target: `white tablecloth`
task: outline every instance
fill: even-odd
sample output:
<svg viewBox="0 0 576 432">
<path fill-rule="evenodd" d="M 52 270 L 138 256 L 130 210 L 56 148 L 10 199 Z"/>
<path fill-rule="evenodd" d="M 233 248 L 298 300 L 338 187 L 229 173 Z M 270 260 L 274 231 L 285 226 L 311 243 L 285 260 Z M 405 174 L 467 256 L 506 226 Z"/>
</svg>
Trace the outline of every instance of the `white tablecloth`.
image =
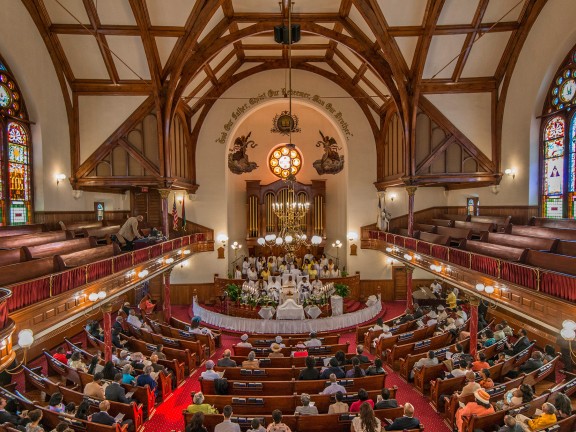
<svg viewBox="0 0 576 432">
<path fill-rule="evenodd" d="M 332 316 L 338 316 L 343 315 L 343 299 L 342 297 L 337 295 L 333 295 L 330 300 L 331 302 Z"/>
<path fill-rule="evenodd" d="M 380 313 L 382 309 L 382 305 L 381 300 L 371 306 L 352 313 L 336 316 L 326 318 L 297 320 L 274 320 L 252 319 L 229 316 L 225 315 L 202 308 L 197 302 L 197 298 L 194 298 L 193 307 L 194 316 L 200 316 L 205 323 L 222 328 L 251 334 L 266 333 L 286 334 L 291 333 L 308 333 L 312 331 L 330 331 L 359 325 L 372 319 Z"/>
<path fill-rule="evenodd" d="M 265 307 L 262 307 L 259 312 L 259 316 L 263 318 L 264 320 L 268 320 L 272 318 L 275 312 L 275 310 L 273 307 L 269 306 Z"/>
<path fill-rule="evenodd" d="M 302 306 L 297 304 L 294 300 L 288 299 L 282 304 L 277 308 L 276 315 L 276 320 L 301 320 L 305 319 L 304 311 Z"/>
<path fill-rule="evenodd" d="M 318 306 L 314 305 L 315 306 L 309 306 L 305 308 L 305 311 L 308 316 L 312 319 L 315 319 L 319 317 L 317 316 L 320 316 L 322 312 L 320 308 Z"/>
</svg>

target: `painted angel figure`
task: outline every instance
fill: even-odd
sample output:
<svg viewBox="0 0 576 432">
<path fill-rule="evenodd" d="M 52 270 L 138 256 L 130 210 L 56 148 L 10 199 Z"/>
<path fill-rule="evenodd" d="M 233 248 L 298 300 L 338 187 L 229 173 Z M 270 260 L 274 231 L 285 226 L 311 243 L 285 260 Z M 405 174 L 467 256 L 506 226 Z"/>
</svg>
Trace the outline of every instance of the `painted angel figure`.
<svg viewBox="0 0 576 432">
<path fill-rule="evenodd" d="M 228 166 L 231 171 L 236 174 L 240 174 L 253 171 L 259 166 L 254 162 L 250 162 L 248 158 L 247 151 L 248 146 L 254 149 L 257 145 L 254 140 L 250 140 L 251 132 L 249 132 L 247 136 L 242 136 L 236 138 L 228 156 Z"/>
<path fill-rule="evenodd" d="M 322 140 L 317 141 L 316 147 L 323 147 L 324 153 L 321 159 L 315 161 L 313 165 L 319 175 L 328 174 L 337 174 L 343 169 L 344 163 L 344 156 L 338 153 L 342 148 L 338 146 L 336 140 L 332 137 L 325 135 L 319 130 Z"/>
</svg>

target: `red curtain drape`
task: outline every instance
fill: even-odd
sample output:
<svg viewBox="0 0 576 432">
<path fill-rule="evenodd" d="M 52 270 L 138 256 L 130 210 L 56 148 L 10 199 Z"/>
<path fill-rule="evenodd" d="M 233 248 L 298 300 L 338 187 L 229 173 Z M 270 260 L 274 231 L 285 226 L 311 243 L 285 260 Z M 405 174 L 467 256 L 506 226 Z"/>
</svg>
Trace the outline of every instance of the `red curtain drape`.
<svg viewBox="0 0 576 432">
<path fill-rule="evenodd" d="M 54 275 L 53 278 L 52 295 L 57 295 L 72 289 L 74 289 L 86 283 L 86 270 L 84 266 L 74 268 L 59 274 Z"/>
<path fill-rule="evenodd" d="M 50 277 L 42 278 L 19 284 L 13 285 L 9 287 L 13 294 L 7 301 L 8 307 L 8 311 L 12 312 L 16 310 L 27 306 L 50 297 Z"/>
<path fill-rule="evenodd" d="M 416 250 L 416 246 L 417 240 L 413 238 L 405 238 L 405 248 L 411 249 L 412 250 Z"/>
<path fill-rule="evenodd" d="M 8 320 L 8 312 L 7 301 L 4 301 L 0 303 L 0 330 L 5 328 L 7 320 Z"/>
<path fill-rule="evenodd" d="M 546 272 L 542 272 L 541 275 L 540 291 L 569 301 L 576 301 L 576 278 L 556 273 Z"/>
<path fill-rule="evenodd" d="M 176 238 L 178 239 L 174 239 L 173 242 L 174 248 L 177 249 L 181 247 L 182 247 L 182 242 L 181 238 Z"/>
<path fill-rule="evenodd" d="M 163 248 L 163 252 L 167 252 L 172 250 L 173 248 L 172 242 L 166 242 L 162 244 Z"/>
<path fill-rule="evenodd" d="M 143 248 L 145 249 L 140 249 L 133 252 L 134 258 L 134 264 L 136 264 L 144 262 L 148 260 L 149 255 L 149 249 L 147 248 Z"/>
<path fill-rule="evenodd" d="M 128 268 L 132 266 L 132 257 L 131 253 L 127 253 L 118 256 L 114 258 L 114 271 L 117 272 L 121 271 Z"/>
<path fill-rule="evenodd" d="M 478 323 L 478 305 L 474 305 L 470 304 L 470 355 L 475 356 L 477 349 L 477 345 Z"/>
<path fill-rule="evenodd" d="M 534 289 L 538 288 L 537 287 L 537 274 L 535 270 L 531 268 L 513 263 L 503 261 L 501 264 L 501 278 L 510 282 L 526 287 Z"/>
<path fill-rule="evenodd" d="M 104 351 L 105 361 L 107 362 L 112 360 L 112 350 L 111 319 L 111 313 L 105 311 L 103 314 L 104 336 L 105 352 Z"/>
<path fill-rule="evenodd" d="M 417 246 L 417 252 L 428 255 L 431 255 L 431 249 L 432 245 L 429 243 L 421 241 L 418 241 Z"/>
<path fill-rule="evenodd" d="M 453 263 L 467 268 L 469 267 L 469 255 L 467 252 L 460 250 L 452 248 L 451 247 L 449 255 L 448 260 Z"/>
<path fill-rule="evenodd" d="M 440 245 L 433 245 L 432 248 L 432 256 L 433 256 L 439 259 L 446 260 L 448 255 L 448 248 L 444 246 Z"/>
<path fill-rule="evenodd" d="M 394 244 L 401 247 L 404 247 L 405 243 L 405 238 L 401 236 L 394 236 Z"/>
<path fill-rule="evenodd" d="M 473 254 L 471 261 L 471 269 L 496 277 L 498 276 L 498 260 L 492 257 L 480 255 Z"/>
<path fill-rule="evenodd" d="M 87 267 L 88 282 L 92 282 L 98 279 L 108 276 L 112 274 L 112 260 L 110 259 L 108 260 L 101 261 L 94 263 L 88 264 Z"/>
<path fill-rule="evenodd" d="M 150 249 L 150 257 L 156 257 L 162 254 L 162 245 L 160 244 L 159 244 L 152 246 Z"/>
<path fill-rule="evenodd" d="M 190 244 L 190 236 L 186 236 L 182 237 L 182 246 L 185 246 Z"/>
</svg>

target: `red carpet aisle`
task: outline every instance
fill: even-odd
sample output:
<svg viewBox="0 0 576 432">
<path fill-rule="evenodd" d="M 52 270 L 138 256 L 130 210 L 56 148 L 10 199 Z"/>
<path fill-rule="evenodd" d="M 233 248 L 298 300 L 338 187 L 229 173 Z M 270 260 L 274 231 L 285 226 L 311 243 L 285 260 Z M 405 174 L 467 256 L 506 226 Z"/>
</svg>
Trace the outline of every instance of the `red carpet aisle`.
<svg viewBox="0 0 576 432">
<path fill-rule="evenodd" d="M 165 432 L 174 430 L 178 431 L 185 429 L 181 412 L 191 403 L 191 392 L 199 390 L 198 376 L 206 369 L 202 366 L 199 370 L 170 396 L 167 401 L 159 406 L 151 420 L 146 423 L 144 431 L 149 432 Z M 394 373 L 390 371 L 386 381 L 387 386 L 398 386 L 397 398 L 400 404 L 409 401 L 415 406 L 417 416 L 425 426 L 426 430 L 430 432 L 445 432 L 449 431 L 438 414 L 432 408 L 424 398 Z M 404 313 L 404 302 L 390 302 L 385 304 L 386 309 L 385 320 Z M 223 351 L 237 341 L 237 337 L 222 335 L 222 346 L 211 359 L 219 359 Z M 175 317 L 184 320 L 189 320 L 188 307 L 173 306 L 172 310 Z M 355 349 L 355 332 L 342 333 L 341 343 L 349 340 L 351 352 Z"/>
</svg>

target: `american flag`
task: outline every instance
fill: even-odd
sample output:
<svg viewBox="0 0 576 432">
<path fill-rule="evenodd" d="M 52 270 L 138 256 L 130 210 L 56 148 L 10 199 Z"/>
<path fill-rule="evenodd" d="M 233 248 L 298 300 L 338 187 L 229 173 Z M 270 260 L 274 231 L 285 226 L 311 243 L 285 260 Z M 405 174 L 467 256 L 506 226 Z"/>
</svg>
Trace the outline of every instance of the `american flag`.
<svg viewBox="0 0 576 432">
<path fill-rule="evenodd" d="M 175 196 L 174 194 L 173 209 L 172 207 L 173 223 L 173 230 L 176 231 L 177 231 L 179 227 L 178 224 L 178 215 Z"/>
<path fill-rule="evenodd" d="M 182 219 L 181 223 L 182 231 L 186 231 L 186 224 L 185 205 L 185 197 L 183 194 L 182 201 Z"/>
</svg>

